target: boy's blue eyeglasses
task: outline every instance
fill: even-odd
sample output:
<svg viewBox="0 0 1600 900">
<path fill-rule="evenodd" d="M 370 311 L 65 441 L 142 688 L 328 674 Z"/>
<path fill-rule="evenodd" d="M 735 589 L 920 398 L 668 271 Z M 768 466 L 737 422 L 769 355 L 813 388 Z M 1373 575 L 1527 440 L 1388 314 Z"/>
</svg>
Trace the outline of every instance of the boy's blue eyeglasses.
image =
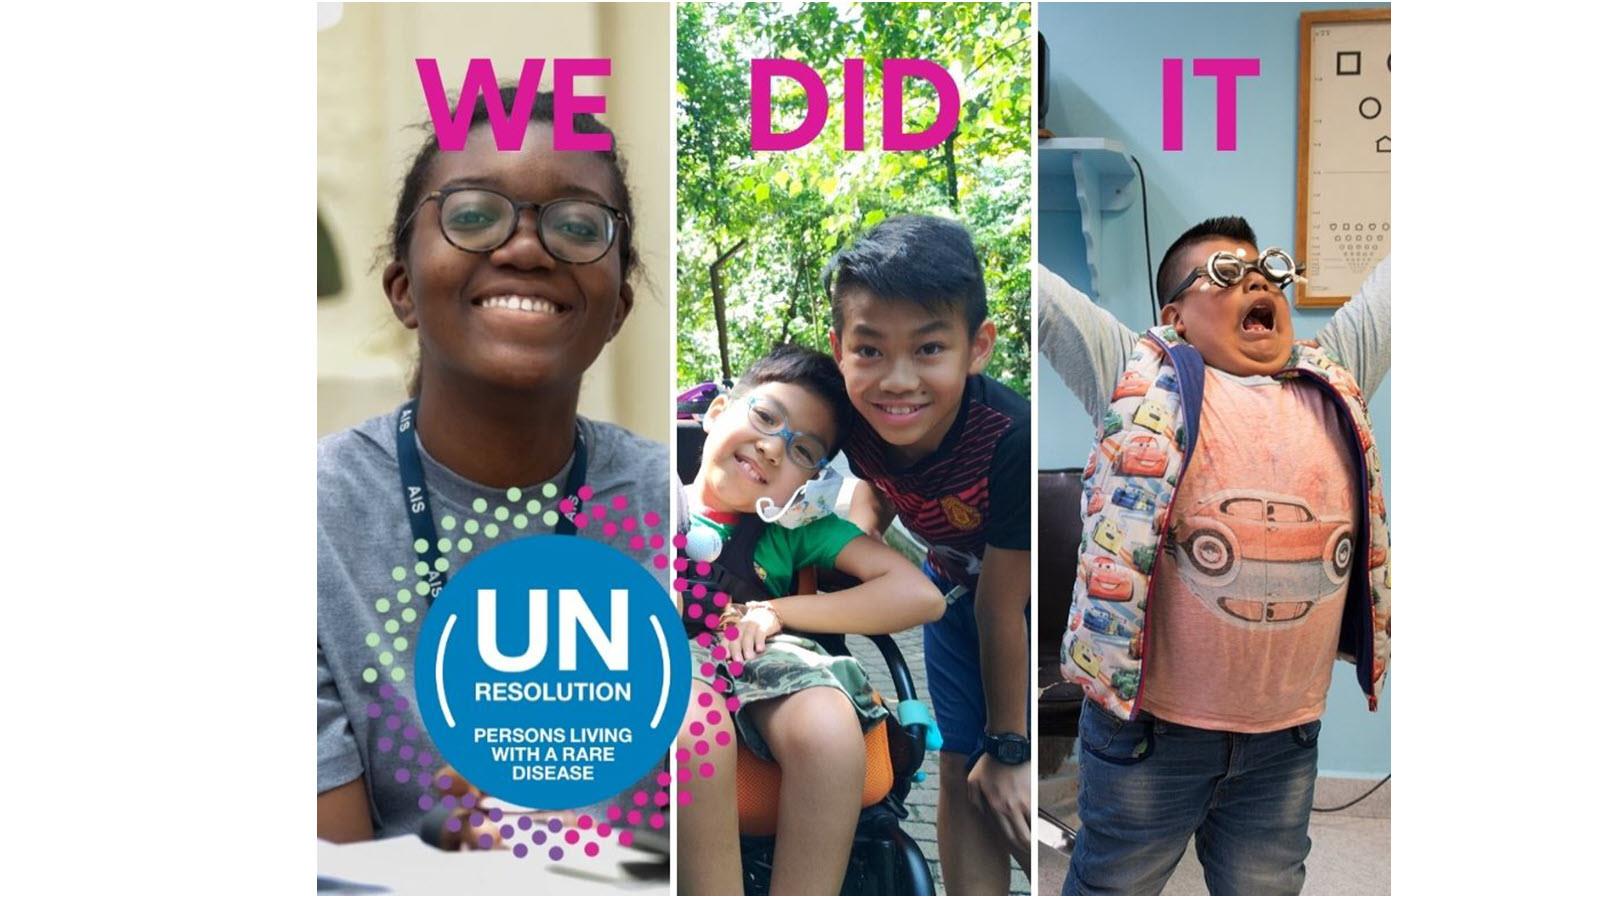
<svg viewBox="0 0 1600 900">
<path fill-rule="evenodd" d="M 610 206 L 586 199 L 558 199 L 548 203 L 518 202 L 493 190 L 467 187 L 450 187 L 431 193 L 422 199 L 400 230 L 402 236 L 423 207 L 434 200 L 439 203 L 439 225 L 446 240 L 460 250 L 476 253 L 489 253 L 505 245 L 515 235 L 523 209 L 531 209 L 535 212 L 536 235 L 543 248 L 555 259 L 572 264 L 589 264 L 603 258 L 616 241 L 620 225 L 628 225 L 626 214 Z"/>
<path fill-rule="evenodd" d="M 1211 254 L 1204 267 L 1197 267 L 1162 300 L 1163 307 L 1175 300 L 1203 275 L 1219 288 L 1228 288 L 1240 283 L 1250 271 L 1258 271 L 1281 291 L 1305 272 L 1305 266 L 1296 264 L 1287 252 L 1277 248 L 1267 248 L 1256 260 L 1248 261 L 1234 254 L 1221 251 Z"/>
<path fill-rule="evenodd" d="M 782 404 L 772 398 L 751 394 L 746 399 L 750 424 L 761 434 L 780 437 L 785 441 L 787 457 L 804 469 L 813 471 L 821 469 L 828 463 L 826 443 L 814 435 L 792 431 L 788 427 L 788 414 Z"/>
</svg>

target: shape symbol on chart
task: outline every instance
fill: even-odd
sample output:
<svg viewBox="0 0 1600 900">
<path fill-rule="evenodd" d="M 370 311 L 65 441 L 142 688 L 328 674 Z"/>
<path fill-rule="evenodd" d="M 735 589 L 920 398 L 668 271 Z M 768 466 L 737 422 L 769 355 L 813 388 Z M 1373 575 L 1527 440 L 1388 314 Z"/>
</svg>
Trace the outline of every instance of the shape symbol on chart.
<svg viewBox="0 0 1600 900">
<path fill-rule="evenodd" d="M 1377 118 L 1382 112 L 1382 103 L 1378 98 L 1369 96 L 1363 99 L 1360 103 L 1358 107 L 1359 114 L 1365 119 L 1371 120 Z"/>
<path fill-rule="evenodd" d="M 1338 51 L 1336 58 L 1336 74 L 1340 76 L 1355 75 L 1361 75 L 1361 51 Z"/>
<path fill-rule="evenodd" d="M 1384 135 L 1376 140 L 1376 152 L 1381 153 L 1391 153 L 1390 147 L 1391 141 L 1390 136 Z"/>
<path fill-rule="evenodd" d="M 1354 271 L 1366 271 L 1384 251 L 1389 222 L 1352 223 L 1339 223 L 1330 223 L 1330 230 L 1339 231 L 1353 231 L 1360 234 L 1335 234 L 1334 241 L 1346 263 Z"/>
</svg>

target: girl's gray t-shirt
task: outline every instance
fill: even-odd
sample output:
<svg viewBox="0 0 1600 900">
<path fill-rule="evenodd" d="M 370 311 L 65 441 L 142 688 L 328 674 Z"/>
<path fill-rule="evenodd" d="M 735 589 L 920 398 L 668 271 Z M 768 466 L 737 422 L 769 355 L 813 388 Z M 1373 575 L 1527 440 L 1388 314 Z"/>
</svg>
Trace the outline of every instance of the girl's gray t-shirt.
<svg viewBox="0 0 1600 900">
<path fill-rule="evenodd" d="M 377 838 L 413 833 L 426 811 L 418 804 L 429 776 L 445 763 L 424 730 L 416 708 L 412 658 L 427 602 L 415 595 L 417 557 L 400 483 L 396 449 L 397 410 L 318 441 L 318 595 L 317 788 L 320 793 L 364 776 Z M 637 559 L 666 585 L 666 573 L 650 562 L 662 549 L 650 547 L 649 538 L 670 532 L 668 456 L 665 446 L 642 438 L 620 427 L 580 418 L 579 425 L 589 457 L 586 481 L 595 491 L 590 507 L 625 495 L 628 505 L 616 518 L 635 516 L 635 529 L 607 538 L 596 527 L 580 531 Z M 452 573 L 481 551 L 517 537 L 554 532 L 542 517 L 557 501 L 545 498 L 537 485 L 524 488 L 517 502 L 507 500 L 507 491 L 472 483 L 439 464 L 422 449 L 426 482 L 440 538 L 470 536 L 472 549 L 464 555 L 455 545 L 446 555 Z M 550 481 L 563 488 L 571 462 Z M 644 516 L 651 511 L 660 516 L 657 526 L 645 528 Z M 642 533 L 646 540 L 641 549 L 630 547 L 631 537 Z M 489 504 L 485 513 L 473 512 L 473 502 L 481 498 Z M 506 521 L 495 520 L 496 506 L 508 507 Z M 499 534 L 491 539 L 483 527 L 493 521 Z M 515 527 L 515 514 L 527 516 L 526 527 Z M 454 518 L 454 530 L 443 527 L 446 515 Z M 467 521 L 477 521 L 475 533 L 467 535 Z M 395 580 L 395 569 L 403 568 L 405 580 Z M 541 505 L 530 515 L 530 500 Z"/>
</svg>

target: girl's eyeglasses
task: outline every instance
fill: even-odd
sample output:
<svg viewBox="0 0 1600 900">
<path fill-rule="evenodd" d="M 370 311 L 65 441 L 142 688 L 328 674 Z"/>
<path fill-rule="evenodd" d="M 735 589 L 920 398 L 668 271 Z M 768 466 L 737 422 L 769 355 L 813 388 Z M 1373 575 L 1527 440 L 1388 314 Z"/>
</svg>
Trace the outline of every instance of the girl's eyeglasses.
<svg viewBox="0 0 1600 900">
<path fill-rule="evenodd" d="M 560 199 L 547 203 L 517 202 L 498 192 L 482 188 L 456 187 L 436 191 L 423 198 L 401 229 L 402 235 L 425 205 L 436 200 L 439 204 L 439 225 L 446 240 L 460 250 L 476 253 L 490 253 L 508 243 L 515 233 L 523 209 L 534 210 L 537 237 L 545 250 L 554 258 L 570 264 L 591 264 L 605 256 L 617 239 L 619 225 L 629 225 L 625 213 L 606 205 L 586 199 Z"/>
<path fill-rule="evenodd" d="M 1237 255 L 1221 251 L 1214 253 L 1208 258 L 1204 267 L 1197 267 L 1162 300 L 1162 306 L 1171 303 L 1201 277 L 1205 276 L 1219 288 L 1228 288 L 1240 283 L 1251 270 L 1260 271 L 1267 281 L 1277 286 L 1280 291 L 1304 274 L 1304 265 L 1297 265 L 1287 252 L 1277 248 L 1268 248 L 1255 260 L 1245 260 Z"/>
<path fill-rule="evenodd" d="M 751 394 L 746 400 L 750 424 L 762 435 L 779 436 L 785 441 L 787 457 L 800 467 L 809 471 L 820 470 L 827 462 L 827 448 L 825 443 L 814 435 L 789 430 L 787 412 L 783 405 L 772 399 Z"/>
</svg>

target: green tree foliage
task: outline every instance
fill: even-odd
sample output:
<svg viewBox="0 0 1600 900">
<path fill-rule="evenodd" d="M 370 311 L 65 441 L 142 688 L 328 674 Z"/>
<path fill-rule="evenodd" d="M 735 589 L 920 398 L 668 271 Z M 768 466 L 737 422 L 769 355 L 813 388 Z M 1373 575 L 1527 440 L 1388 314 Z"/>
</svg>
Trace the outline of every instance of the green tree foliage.
<svg viewBox="0 0 1600 900">
<path fill-rule="evenodd" d="M 678 9 L 678 383 L 685 386 L 736 374 L 776 343 L 789 340 L 826 350 L 830 309 L 820 275 L 833 254 L 890 214 L 921 212 L 959 219 L 969 228 L 978 247 L 999 342 L 987 372 L 1025 395 L 1030 391 L 1031 148 L 1032 144 L 1030 8 L 1027 4 L 695 4 Z M 806 147 L 784 153 L 750 150 L 750 59 L 780 57 L 801 60 L 820 74 L 830 93 L 830 114 L 823 132 Z M 949 141 L 925 151 L 883 152 L 881 63 L 888 57 L 936 60 L 955 78 L 962 98 L 959 125 Z M 865 151 L 843 150 L 843 65 L 846 58 L 866 59 Z M 798 87 L 780 78 L 773 87 L 774 129 L 790 131 L 804 119 L 807 99 Z M 917 78 L 906 80 L 906 128 L 917 132 L 931 125 L 937 112 L 935 91 Z M 724 300 L 720 339 L 716 294 Z"/>
</svg>

